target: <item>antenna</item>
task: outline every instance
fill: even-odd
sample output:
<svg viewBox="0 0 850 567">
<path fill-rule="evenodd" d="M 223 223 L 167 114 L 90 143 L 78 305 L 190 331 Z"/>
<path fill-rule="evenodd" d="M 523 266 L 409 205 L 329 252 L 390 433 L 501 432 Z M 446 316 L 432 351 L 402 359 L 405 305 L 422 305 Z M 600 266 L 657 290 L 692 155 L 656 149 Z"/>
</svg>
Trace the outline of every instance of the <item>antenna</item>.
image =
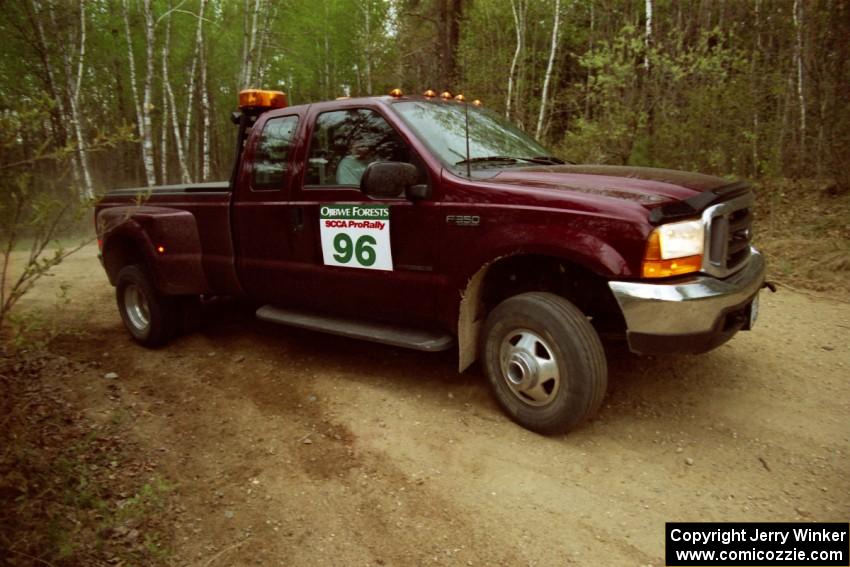
<svg viewBox="0 0 850 567">
<path fill-rule="evenodd" d="M 465 99 L 462 98 L 461 101 L 464 105 L 465 111 L 465 131 L 466 155 L 467 177 L 471 179 L 470 145 L 469 134 L 469 106 Z M 464 52 L 463 62 L 464 84 L 464 90 L 466 90 L 466 71 L 467 71 L 465 54 Z"/>
</svg>

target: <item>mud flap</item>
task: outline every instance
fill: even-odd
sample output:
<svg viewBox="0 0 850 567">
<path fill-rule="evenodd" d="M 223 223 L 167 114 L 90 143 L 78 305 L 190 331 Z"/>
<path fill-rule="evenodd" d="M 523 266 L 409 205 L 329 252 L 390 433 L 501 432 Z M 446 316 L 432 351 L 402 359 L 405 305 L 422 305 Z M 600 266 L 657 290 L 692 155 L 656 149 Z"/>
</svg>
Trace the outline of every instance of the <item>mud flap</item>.
<svg viewBox="0 0 850 567">
<path fill-rule="evenodd" d="M 458 372 L 462 373 L 478 359 L 479 334 L 484 321 L 480 316 L 481 288 L 486 274 L 489 268 L 496 260 L 481 267 L 470 279 L 461 296 L 458 325 Z"/>
</svg>

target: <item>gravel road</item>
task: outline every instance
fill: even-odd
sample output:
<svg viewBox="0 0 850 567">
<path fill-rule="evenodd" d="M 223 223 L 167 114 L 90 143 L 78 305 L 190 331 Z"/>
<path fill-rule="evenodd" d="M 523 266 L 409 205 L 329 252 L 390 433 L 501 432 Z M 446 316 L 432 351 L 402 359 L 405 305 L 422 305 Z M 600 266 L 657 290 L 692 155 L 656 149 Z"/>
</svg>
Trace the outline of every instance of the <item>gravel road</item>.
<svg viewBox="0 0 850 567">
<path fill-rule="evenodd" d="M 63 332 L 51 348 L 91 369 L 66 380 L 92 420 L 128 419 L 135 439 L 155 458 L 159 472 L 175 484 L 181 512 L 175 530 L 174 564 L 213 565 L 662 565 L 665 521 L 848 521 L 850 508 L 850 303 L 785 290 L 763 294 L 757 328 L 707 355 L 638 358 L 616 348 L 609 352 L 610 386 L 598 418 L 567 436 L 544 438 L 517 427 L 500 413 L 478 368 L 458 376 L 453 353 L 425 354 L 260 323 L 238 304 L 211 307 L 203 330 L 155 351 L 135 345 L 122 328 L 110 286 L 90 248 L 67 260 L 23 302 L 22 308 L 59 315 Z M 62 283 L 69 284 L 68 304 L 57 309 L 57 291 Z"/>
</svg>

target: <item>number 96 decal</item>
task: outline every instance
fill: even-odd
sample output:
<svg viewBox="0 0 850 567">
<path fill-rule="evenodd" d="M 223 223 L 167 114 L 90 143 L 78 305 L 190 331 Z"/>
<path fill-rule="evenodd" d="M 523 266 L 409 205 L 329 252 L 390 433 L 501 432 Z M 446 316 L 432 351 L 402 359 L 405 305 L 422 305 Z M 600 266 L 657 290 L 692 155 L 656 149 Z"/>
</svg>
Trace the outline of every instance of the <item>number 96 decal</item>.
<svg viewBox="0 0 850 567">
<path fill-rule="evenodd" d="M 393 270 L 392 262 L 389 229 L 390 217 L 388 205 L 368 205 L 328 204 L 320 206 L 320 234 L 324 264 L 345 267 L 385 270 Z"/>
</svg>

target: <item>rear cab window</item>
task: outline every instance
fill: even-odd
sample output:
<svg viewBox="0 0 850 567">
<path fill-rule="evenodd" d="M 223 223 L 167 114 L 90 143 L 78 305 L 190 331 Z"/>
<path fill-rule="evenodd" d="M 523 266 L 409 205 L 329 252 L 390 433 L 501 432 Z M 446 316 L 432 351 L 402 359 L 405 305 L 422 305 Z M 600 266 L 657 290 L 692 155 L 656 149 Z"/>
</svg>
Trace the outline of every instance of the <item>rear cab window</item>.
<svg viewBox="0 0 850 567">
<path fill-rule="evenodd" d="M 284 188 L 289 164 L 289 155 L 292 148 L 298 125 L 298 116 L 285 116 L 269 119 L 265 124 L 257 140 L 254 153 L 251 183 L 252 191 L 267 191 L 280 190 Z"/>
</svg>

